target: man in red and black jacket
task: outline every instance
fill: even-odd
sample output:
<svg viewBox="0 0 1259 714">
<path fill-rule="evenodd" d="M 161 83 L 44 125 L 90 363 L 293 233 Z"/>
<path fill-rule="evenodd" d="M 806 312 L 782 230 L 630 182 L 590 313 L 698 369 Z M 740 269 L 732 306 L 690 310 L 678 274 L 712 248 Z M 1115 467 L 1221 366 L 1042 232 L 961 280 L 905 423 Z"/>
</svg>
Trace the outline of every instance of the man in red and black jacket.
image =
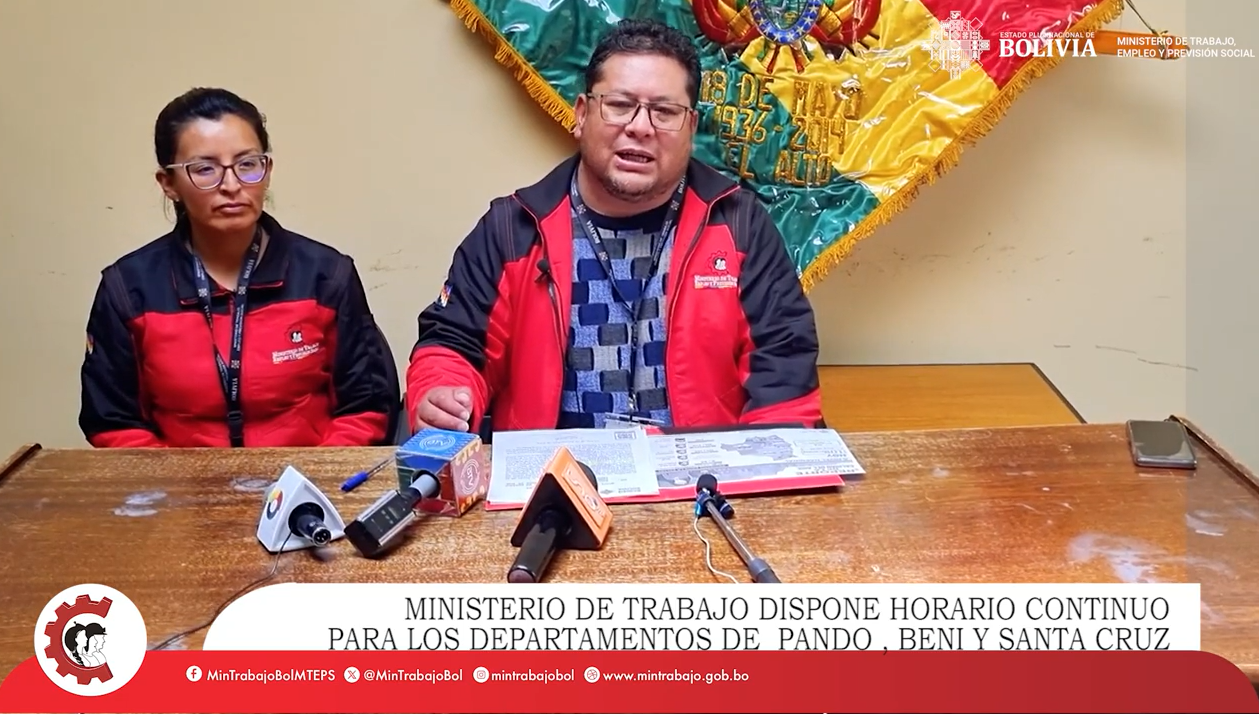
<svg viewBox="0 0 1259 714">
<path fill-rule="evenodd" d="M 412 426 L 475 431 L 489 414 L 495 430 L 601 427 L 617 416 L 681 428 L 766 423 L 819 426 L 822 419 L 817 371 L 818 341 L 813 313 L 781 237 L 757 197 L 691 157 L 700 74 L 697 54 L 687 36 L 651 21 L 625 21 L 600 42 L 587 69 L 587 90 L 574 104 L 580 152 L 536 184 L 496 200 L 458 249 L 438 299 L 419 316 L 419 334 L 406 376 L 407 408 Z"/>
</svg>

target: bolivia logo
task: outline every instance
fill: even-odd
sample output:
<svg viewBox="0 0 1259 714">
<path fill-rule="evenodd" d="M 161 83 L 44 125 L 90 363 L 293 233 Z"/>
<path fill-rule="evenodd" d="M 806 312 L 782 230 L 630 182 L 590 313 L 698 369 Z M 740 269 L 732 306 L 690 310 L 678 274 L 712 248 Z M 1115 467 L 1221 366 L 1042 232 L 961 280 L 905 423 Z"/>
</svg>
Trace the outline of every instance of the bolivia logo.
<svg viewBox="0 0 1259 714">
<path fill-rule="evenodd" d="M 86 584 L 66 589 L 53 598 L 44 608 L 35 626 L 34 641 L 36 657 L 41 668 L 53 683 L 69 693 L 84 696 L 98 696 L 116 691 L 133 678 L 142 664 L 147 648 L 147 633 L 145 623 L 135 604 L 117 590 L 104 585 Z"/>
<path fill-rule="evenodd" d="M 266 515 L 267 519 L 273 519 L 280 510 L 282 506 L 283 498 L 283 491 L 278 485 L 272 489 L 267 498 L 266 507 Z"/>
</svg>

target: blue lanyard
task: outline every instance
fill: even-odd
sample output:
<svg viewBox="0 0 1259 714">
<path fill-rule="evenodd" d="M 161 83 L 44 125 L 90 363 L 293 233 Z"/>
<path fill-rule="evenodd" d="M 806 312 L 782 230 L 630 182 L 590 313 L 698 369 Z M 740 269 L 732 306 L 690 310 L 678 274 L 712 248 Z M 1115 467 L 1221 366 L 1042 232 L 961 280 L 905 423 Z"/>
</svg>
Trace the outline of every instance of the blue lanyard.
<svg viewBox="0 0 1259 714">
<path fill-rule="evenodd" d="M 648 283 L 655 276 L 664 248 L 674 232 L 685 193 L 686 183 L 685 176 L 679 183 L 671 199 L 657 240 L 653 247 L 652 262 L 636 299 L 632 301 L 626 300 L 618 287 L 610 257 L 591 218 L 591 214 L 577 188 L 575 171 L 570 183 L 570 199 L 574 212 L 606 275 L 616 299 L 624 305 L 630 316 L 631 323 L 628 327 L 630 367 L 628 395 L 631 412 L 636 410 L 636 376 L 639 335 L 639 314 Z"/>
<path fill-rule="evenodd" d="M 213 316 L 211 290 L 208 275 L 200 258 L 193 252 L 194 274 L 198 295 L 211 335 L 211 342 L 227 407 L 227 419 L 232 448 L 244 447 L 243 424 L 243 414 L 240 401 L 242 348 L 248 286 L 260 254 L 262 233 L 260 226 L 255 234 L 241 269 L 233 301 L 233 323 L 229 359 L 225 362 L 213 338 Z"/>
</svg>

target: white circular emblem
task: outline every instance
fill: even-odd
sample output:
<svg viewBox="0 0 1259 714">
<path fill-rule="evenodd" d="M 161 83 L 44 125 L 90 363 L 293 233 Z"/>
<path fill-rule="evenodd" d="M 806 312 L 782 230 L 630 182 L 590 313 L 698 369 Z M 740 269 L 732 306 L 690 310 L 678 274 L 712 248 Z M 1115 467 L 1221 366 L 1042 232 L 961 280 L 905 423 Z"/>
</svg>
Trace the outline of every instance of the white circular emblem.
<svg viewBox="0 0 1259 714">
<path fill-rule="evenodd" d="M 463 493 L 468 494 L 474 493 L 480 476 L 480 463 L 474 458 L 468 458 L 464 463 L 460 475 L 461 484 Z"/>
<path fill-rule="evenodd" d="M 419 444 L 419 448 L 434 450 L 441 450 L 448 449 L 454 446 L 456 442 L 454 437 L 446 434 L 434 434 L 423 438 Z"/>
<path fill-rule="evenodd" d="M 68 588 L 55 596 L 43 609 L 36 624 L 34 635 L 35 654 L 40 666 L 52 682 L 69 693 L 84 696 L 99 696 L 117 691 L 134 677 L 143 662 L 147 649 L 147 631 L 142 615 L 132 601 L 114 588 L 97 584 L 84 584 Z"/>
</svg>

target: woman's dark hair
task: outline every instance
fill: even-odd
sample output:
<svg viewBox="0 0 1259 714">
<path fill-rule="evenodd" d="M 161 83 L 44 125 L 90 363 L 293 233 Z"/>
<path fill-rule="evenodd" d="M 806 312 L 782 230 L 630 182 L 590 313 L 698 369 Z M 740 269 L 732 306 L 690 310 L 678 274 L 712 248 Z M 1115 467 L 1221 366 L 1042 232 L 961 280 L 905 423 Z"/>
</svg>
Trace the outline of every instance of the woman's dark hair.
<svg viewBox="0 0 1259 714">
<path fill-rule="evenodd" d="M 81 624 L 73 624 L 65 630 L 63 637 L 64 648 L 75 660 L 82 667 L 84 664 L 77 651 L 77 637 L 79 633 L 89 629 Z M 100 627 L 100 625 L 95 626 Z"/>
<path fill-rule="evenodd" d="M 158 116 L 155 124 L 154 137 L 155 154 L 159 166 L 164 167 L 174 162 L 180 134 L 186 125 L 198 119 L 217 121 L 225 115 L 234 115 L 249 123 L 257 135 L 263 152 L 269 152 L 271 149 L 264 116 L 255 105 L 228 90 L 219 88 L 194 88 L 177 97 L 165 106 Z M 186 211 L 179 202 L 175 202 L 176 216 L 181 219 Z"/>
</svg>

